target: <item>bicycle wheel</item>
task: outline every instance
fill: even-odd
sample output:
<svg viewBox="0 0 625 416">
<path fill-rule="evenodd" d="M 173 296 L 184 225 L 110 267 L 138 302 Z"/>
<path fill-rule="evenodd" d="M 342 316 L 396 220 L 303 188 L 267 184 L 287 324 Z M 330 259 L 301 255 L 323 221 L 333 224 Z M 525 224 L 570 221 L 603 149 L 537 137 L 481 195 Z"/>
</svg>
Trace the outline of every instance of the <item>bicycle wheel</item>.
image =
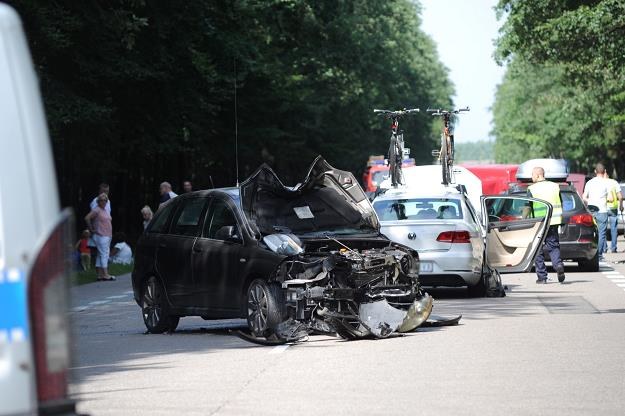
<svg viewBox="0 0 625 416">
<path fill-rule="evenodd" d="M 389 158 L 389 173 L 391 180 L 392 186 L 395 187 L 402 182 L 401 168 L 403 156 L 403 150 L 402 141 L 400 137 L 396 135 L 392 135 L 390 140 L 389 153 L 388 160 Z"/>
<path fill-rule="evenodd" d="M 442 183 L 447 186 L 450 182 L 449 159 L 446 136 L 443 134 L 441 137 L 441 155 L 440 160 L 442 172 Z"/>
</svg>

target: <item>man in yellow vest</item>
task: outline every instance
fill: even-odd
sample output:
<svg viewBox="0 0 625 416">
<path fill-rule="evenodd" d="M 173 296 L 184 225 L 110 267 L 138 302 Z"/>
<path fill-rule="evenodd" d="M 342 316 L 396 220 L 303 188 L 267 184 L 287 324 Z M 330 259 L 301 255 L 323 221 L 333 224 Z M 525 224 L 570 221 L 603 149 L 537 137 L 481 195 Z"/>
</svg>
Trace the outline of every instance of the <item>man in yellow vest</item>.
<svg viewBox="0 0 625 416">
<path fill-rule="evenodd" d="M 547 282 L 547 269 L 545 265 L 544 250 L 549 254 L 553 267 L 557 271 L 558 280 L 561 284 L 565 279 L 564 266 L 560 256 L 560 247 L 558 230 L 562 222 L 562 201 L 559 185 L 551 181 L 545 180 L 543 167 L 534 167 L 532 171 L 532 179 L 533 185 L 528 187 L 528 196 L 546 201 L 552 204 L 553 210 L 547 234 L 544 241 L 543 249 L 538 250 L 535 260 L 535 266 L 537 277 L 536 283 L 541 284 Z M 543 203 L 540 208 L 534 207 L 534 217 L 546 216 L 546 208 Z"/>
<path fill-rule="evenodd" d="M 611 240 L 611 247 L 610 251 L 613 253 L 617 253 L 618 223 L 618 213 L 623 211 L 623 197 L 619 183 L 615 180 L 610 178 L 606 169 L 603 176 L 607 180 L 609 193 L 607 200 L 608 222 L 609 225 Z M 604 241 L 603 252 L 607 252 L 607 242 Z"/>
</svg>

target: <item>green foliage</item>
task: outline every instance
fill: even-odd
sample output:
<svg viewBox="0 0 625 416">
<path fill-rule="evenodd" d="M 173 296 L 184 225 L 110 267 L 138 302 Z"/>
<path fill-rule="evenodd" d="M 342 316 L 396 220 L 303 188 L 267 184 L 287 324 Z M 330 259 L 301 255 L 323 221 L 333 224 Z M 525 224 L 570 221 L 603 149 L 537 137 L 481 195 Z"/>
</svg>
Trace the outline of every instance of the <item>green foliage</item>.
<svg viewBox="0 0 625 416">
<path fill-rule="evenodd" d="M 478 141 L 462 143 L 455 143 L 455 163 L 471 162 L 476 161 L 486 163 L 492 163 L 494 160 L 494 142 L 486 140 Z"/>
<path fill-rule="evenodd" d="M 498 90 L 494 107 L 495 134 L 497 138 L 495 155 L 498 162 L 516 162 L 535 157 L 564 157 L 571 161 L 574 169 L 590 173 L 596 161 L 603 161 L 612 173 L 621 178 L 625 177 L 625 149 L 623 145 L 625 133 L 625 54 L 625 2 L 618 0 L 553 0 L 511 1 L 501 0 L 498 6 L 499 13 L 506 18 L 498 41 L 497 58 L 508 63 L 508 71 Z"/>
<path fill-rule="evenodd" d="M 84 215 L 100 181 L 111 183 L 114 227 L 128 232 L 141 228 L 140 208 L 145 204 L 156 207 L 158 183 L 167 179 L 177 192 L 183 179 L 193 180 L 196 189 L 235 184 L 235 81 L 239 167 L 239 179 L 243 179 L 264 161 L 273 166 L 288 184 L 300 180 L 313 157 L 322 153 L 334 166 L 353 171 L 362 170 L 369 154 L 385 153 L 388 145 L 388 123 L 372 115 L 372 108 L 385 108 L 451 106 L 452 88 L 431 40 L 420 30 L 419 5 L 409 0 L 222 0 L 181 2 L 128 0 L 76 2 L 64 1 L 23 0 L 13 3 L 22 17 L 40 77 L 57 164 L 62 203 L 75 206 L 79 218 Z M 421 115 L 404 123 L 407 145 L 419 161 L 429 161 L 436 142 L 430 117 Z"/>
<path fill-rule="evenodd" d="M 72 285 L 80 285 L 90 283 L 97 281 L 97 277 L 95 268 L 91 268 L 90 270 L 82 271 L 84 270 L 77 271 L 72 275 L 71 279 Z M 133 269 L 133 265 L 114 264 L 110 264 L 108 268 L 109 275 L 116 276 L 120 276 L 126 274 L 131 273 Z"/>
</svg>

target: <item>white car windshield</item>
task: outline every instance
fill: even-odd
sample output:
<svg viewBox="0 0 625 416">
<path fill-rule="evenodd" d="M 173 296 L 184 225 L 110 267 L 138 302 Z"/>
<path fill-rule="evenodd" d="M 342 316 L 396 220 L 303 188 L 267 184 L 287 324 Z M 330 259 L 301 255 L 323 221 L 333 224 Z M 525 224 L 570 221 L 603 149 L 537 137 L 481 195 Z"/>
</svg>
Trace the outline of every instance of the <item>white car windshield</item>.
<svg viewBox="0 0 625 416">
<path fill-rule="evenodd" d="M 442 198 L 414 198 L 410 199 L 400 199 L 375 201 L 373 205 L 380 221 L 422 220 L 443 219 L 462 219 L 463 215 L 460 200 L 456 199 Z"/>
</svg>

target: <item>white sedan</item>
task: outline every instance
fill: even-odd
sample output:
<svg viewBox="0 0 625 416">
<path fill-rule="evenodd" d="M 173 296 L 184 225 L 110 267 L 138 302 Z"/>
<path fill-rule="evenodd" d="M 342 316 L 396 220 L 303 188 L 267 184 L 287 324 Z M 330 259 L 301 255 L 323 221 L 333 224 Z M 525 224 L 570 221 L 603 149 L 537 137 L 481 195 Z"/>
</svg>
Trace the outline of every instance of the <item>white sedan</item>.
<svg viewBox="0 0 625 416">
<path fill-rule="evenodd" d="M 409 246 L 419 252 L 420 264 L 420 281 L 425 286 L 467 286 L 470 294 L 474 296 L 483 296 L 486 290 L 485 281 L 482 276 L 485 271 L 485 247 L 483 229 L 476 211 L 465 193 L 453 186 L 441 186 L 436 189 L 430 187 L 426 189 L 406 188 L 390 189 L 373 200 L 373 206 L 381 223 L 381 232 L 392 240 Z"/>
</svg>

